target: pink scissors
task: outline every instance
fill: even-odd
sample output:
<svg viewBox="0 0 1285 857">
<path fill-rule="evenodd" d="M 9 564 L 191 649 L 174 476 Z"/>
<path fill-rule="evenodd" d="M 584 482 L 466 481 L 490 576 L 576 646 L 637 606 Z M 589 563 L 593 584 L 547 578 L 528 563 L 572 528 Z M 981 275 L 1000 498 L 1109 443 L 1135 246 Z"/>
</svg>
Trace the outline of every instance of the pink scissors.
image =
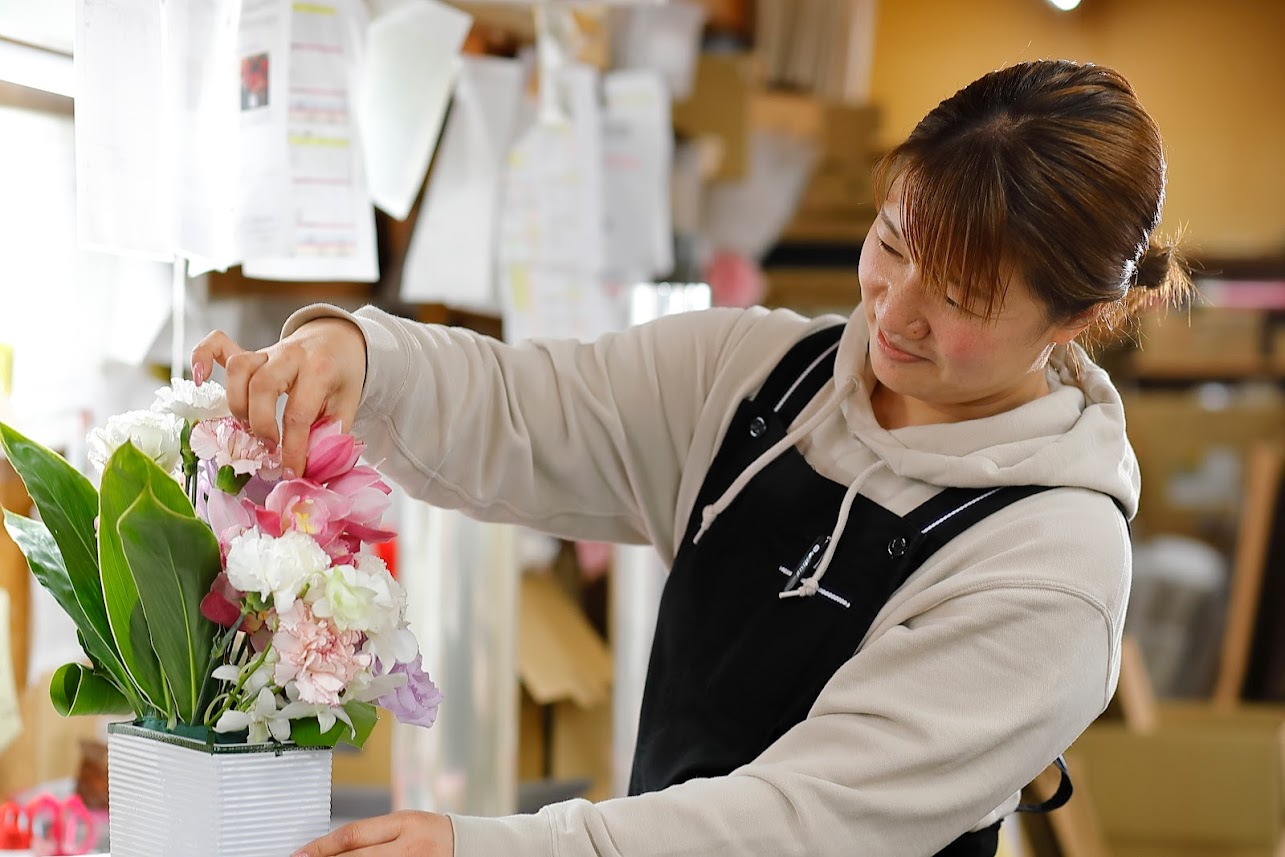
<svg viewBox="0 0 1285 857">
<path fill-rule="evenodd" d="M 23 806 L 11 802 L 0 805 L 0 847 L 17 850 L 30 848 L 38 857 L 51 857 L 55 855 L 80 855 L 89 853 L 97 841 L 98 823 L 77 794 L 61 800 L 49 794 L 42 794 Z"/>
</svg>

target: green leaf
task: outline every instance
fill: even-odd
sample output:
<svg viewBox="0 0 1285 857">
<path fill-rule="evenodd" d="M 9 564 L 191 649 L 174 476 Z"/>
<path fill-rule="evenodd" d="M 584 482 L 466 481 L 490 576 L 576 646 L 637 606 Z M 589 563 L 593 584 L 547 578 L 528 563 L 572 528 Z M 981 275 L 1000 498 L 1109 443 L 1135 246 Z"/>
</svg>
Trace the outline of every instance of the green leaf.
<svg viewBox="0 0 1285 857">
<path fill-rule="evenodd" d="M 220 556 L 216 537 L 206 524 L 196 518 L 189 505 L 186 515 L 173 510 L 171 502 L 159 499 L 173 489 L 186 505 L 187 501 L 180 487 L 153 463 L 147 463 L 153 472 L 149 486 L 119 519 L 118 530 L 128 565 L 137 585 L 141 603 L 151 634 L 152 645 L 160 660 L 181 721 L 191 724 L 200 724 L 200 702 L 208 676 L 206 672 L 210 647 L 219 629 L 200 614 L 200 603 L 220 570 Z"/>
<path fill-rule="evenodd" d="M 291 721 L 291 740 L 298 745 L 304 747 L 321 747 L 332 748 L 340 742 L 349 744 L 360 749 L 369 737 L 378 720 L 378 709 L 371 703 L 352 701 L 345 704 L 344 708 L 353 724 L 353 730 L 340 720 L 329 730 L 322 734 L 317 718 L 311 717 Z"/>
<path fill-rule="evenodd" d="M 37 580 L 54 598 L 76 625 L 81 646 L 99 671 L 109 678 L 132 700 L 137 704 L 136 713 L 142 714 L 142 705 L 114 646 L 105 644 L 103 638 L 94 632 L 94 626 L 83 611 L 54 538 L 44 523 L 30 519 L 5 509 L 4 527 L 26 558 L 29 567 Z"/>
<path fill-rule="evenodd" d="M 237 474 L 231 465 L 224 465 L 216 472 L 215 487 L 231 495 L 238 495 L 254 474 Z"/>
<path fill-rule="evenodd" d="M 372 732 L 378 720 L 378 709 L 373 703 L 350 701 L 343 706 L 354 726 L 352 734 L 341 738 L 342 742 L 361 749 Z"/>
<path fill-rule="evenodd" d="M 50 685 L 50 697 L 56 711 L 63 716 L 98 715 L 122 715 L 135 713 L 134 707 L 109 678 L 78 663 L 70 663 L 61 667 L 55 672 Z"/>
<path fill-rule="evenodd" d="M 105 467 L 100 488 L 100 509 L 98 559 L 106 610 L 114 643 L 133 682 L 153 707 L 168 713 L 172 708 L 167 702 L 167 690 L 160 660 L 153 648 L 152 637 L 140 600 L 139 590 L 126 558 L 118 530 L 119 520 L 125 512 L 149 486 L 152 461 L 127 442 L 114 453 Z"/>
<path fill-rule="evenodd" d="M 291 741 L 302 747 L 333 748 L 349 730 L 348 725 L 339 720 L 328 732 L 322 733 L 316 716 L 291 720 Z"/>
<path fill-rule="evenodd" d="M 120 655 L 113 643 L 99 576 L 94 521 L 98 511 L 98 496 L 91 483 L 59 455 L 0 422 L 0 442 L 9 461 L 22 478 L 30 497 L 40 512 L 41 519 L 51 534 L 61 557 L 61 563 L 79 609 L 72 615 L 85 638 L 87 654 L 125 685 L 128 680 Z"/>
</svg>

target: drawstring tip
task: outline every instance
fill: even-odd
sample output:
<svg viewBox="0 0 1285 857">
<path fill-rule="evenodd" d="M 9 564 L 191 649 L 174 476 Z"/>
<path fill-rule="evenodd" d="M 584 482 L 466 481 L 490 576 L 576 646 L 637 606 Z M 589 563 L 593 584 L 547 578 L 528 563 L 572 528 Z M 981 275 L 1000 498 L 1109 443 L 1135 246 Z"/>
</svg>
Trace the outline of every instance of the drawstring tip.
<svg viewBox="0 0 1285 857">
<path fill-rule="evenodd" d="M 809 597 L 815 595 L 819 589 L 819 585 L 814 578 L 805 578 L 796 588 L 792 588 L 778 593 L 778 597 L 782 600 L 794 597 Z"/>
<path fill-rule="evenodd" d="M 795 588 L 778 593 L 778 598 L 782 600 L 803 595 L 803 590 Z"/>
<path fill-rule="evenodd" d="M 718 511 L 712 506 L 706 506 L 702 511 L 702 520 L 701 525 L 697 532 L 692 539 L 693 544 L 697 544 L 708 531 L 712 524 L 718 516 Z"/>
</svg>

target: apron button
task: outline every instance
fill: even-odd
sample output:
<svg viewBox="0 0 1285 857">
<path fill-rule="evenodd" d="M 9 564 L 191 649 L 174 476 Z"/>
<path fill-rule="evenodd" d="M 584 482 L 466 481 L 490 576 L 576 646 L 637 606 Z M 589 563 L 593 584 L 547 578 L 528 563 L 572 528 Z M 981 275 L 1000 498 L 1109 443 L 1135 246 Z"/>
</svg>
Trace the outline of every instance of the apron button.
<svg viewBox="0 0 1285 857">
<path fill-rule="evenodd" d="M 906 553 L 907 547 L 907 540 L 903 537 L 899 537 L 894 539 L 889 543 L 887 548 L 888 554 L 892 557 L 901 557 Z"/>
<path fill-rule="evenodd" d="M 766 432 L 767 428 L 765 420 L 761 417 L 755 417 L 751 422 L 749 428 L 749 433 L 751 437 L 756 438 L 760 437 Z"/>
</svg>

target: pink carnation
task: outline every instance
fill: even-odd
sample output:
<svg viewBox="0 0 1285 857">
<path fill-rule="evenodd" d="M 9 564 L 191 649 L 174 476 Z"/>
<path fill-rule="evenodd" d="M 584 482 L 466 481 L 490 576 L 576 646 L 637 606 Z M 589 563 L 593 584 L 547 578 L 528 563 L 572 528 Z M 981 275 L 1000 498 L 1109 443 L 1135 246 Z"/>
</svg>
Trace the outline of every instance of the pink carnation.
<svg viewBox="0 0 1285 857">
<path fill-rule="evenodd" d="M 237 475 L 256 475 L 269 480 L 279 478 L 281 465 L 279 454 L 270 452 L 261 441 L 241 426 L 232 416 L 219 419 L 199 422 L 192 429 L 190 441 L 192 450 L 199 459 L 213 462 L 217 470 L 229 465 Z"/>
<path fill-rule="evenodd" d="M 341 695 L 347 686 L 360 671 L 369 670 L 373 662 L 373 656 L 358 652 L 362 634 L 355 631 L 341 631 L 329 620 L 315 616 L 307 603 L 299 599 L 288 609 L 278 614 L 279 624 L 271 644 L 279 656 L 274 678 L 282 686 L 294 680 L 302 702 L 338 707 Z"/>
</svg>

